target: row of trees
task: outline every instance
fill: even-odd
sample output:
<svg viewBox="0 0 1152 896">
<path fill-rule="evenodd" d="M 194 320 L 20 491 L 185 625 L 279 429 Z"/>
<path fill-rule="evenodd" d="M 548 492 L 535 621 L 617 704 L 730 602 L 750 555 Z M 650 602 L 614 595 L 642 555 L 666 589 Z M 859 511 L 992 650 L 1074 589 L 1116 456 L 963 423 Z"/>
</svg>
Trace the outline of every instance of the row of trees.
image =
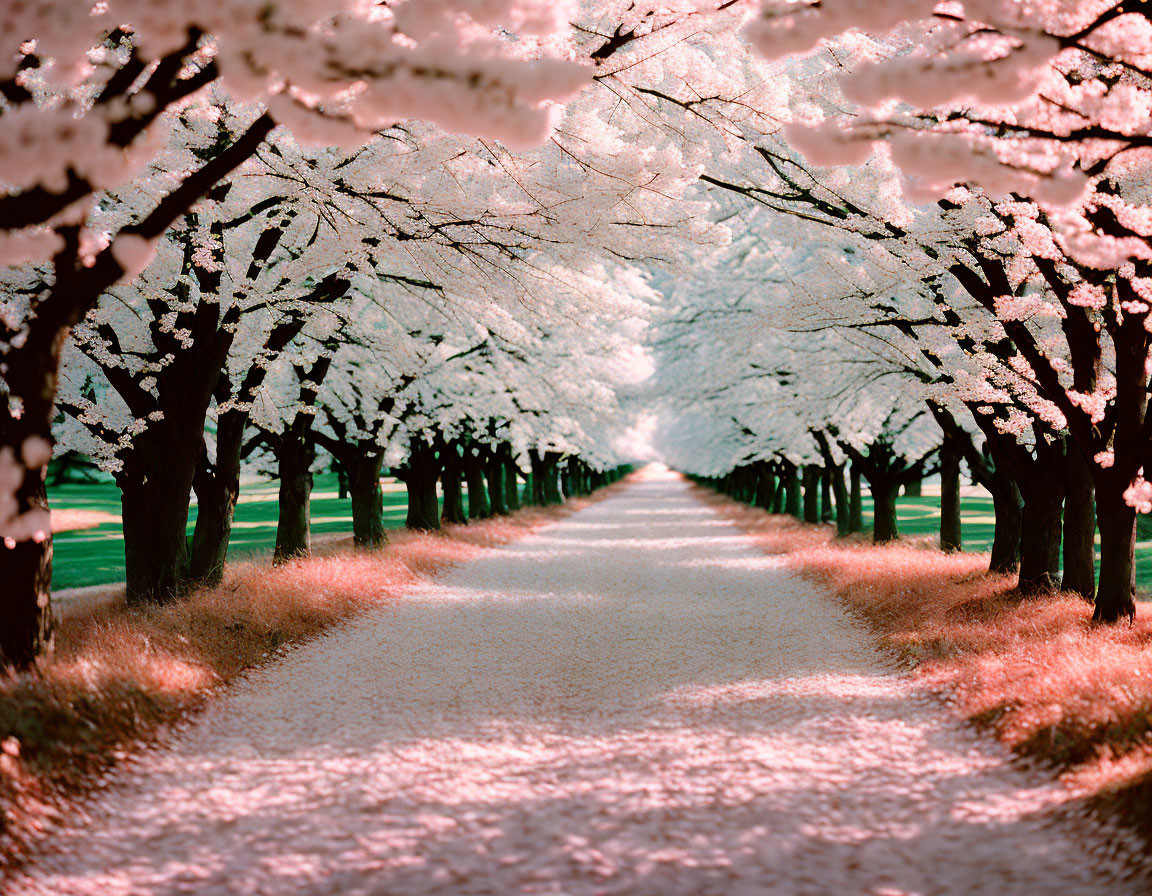
<svg viewBox="0 0 1152 896">
<path fill-rule="evenodd" d="M 377 443 L 398 467 L 416 442 L 508 444 L 526 467 L 532 450 L 589 455 L 595 429 L 576 409 L 604 406 L 598 352 L 626 380 L 644 369 L 636 306 L 665 293 L 669 306 L 653 343 L 671 408 L 705 413 L 712 426 L 665 436 L 678 464 L 708 474 L 775 457 L 799 463 L 848 458 L 872 466 L 880 507 L 903 471 L 961 455 L 997 500 L 997 566 L 1051 580 L 1054 543 L 1102 622 L 1133 613 L 1135 508 L 1152 505 L 1143 469 L 1152 441 L 1148 418 L 1152 241 L 1148 186 L 1149 13 L 1142 3 L 977 2 L 864 5 L 845 0 L 682 3 L 401 0 L 383 7 L 352 2 L 187 4 L 37 0 L 4 11 L 0 84 L 0 261 L 5 262 L 0 364 L 8 400 L 0 425 L 0 571 L 7 584 L 5 660 L 27 664 L 48 639 L 50 547 L 42 474 L 57 436 L 96 455 L 125 482 L 125 525 L 165 534 L 175 579 L 150 571 L 139 594 L 179 591 L 181 498 L 191 487 L 221 523 L 187 562 L 213 569 L 234 488 L 234 457 L 268 455 L 292 482 L 314 440 Z M 1099 583 L 1086 581 L 1096 515 L 1102 542 Z M 560 436 L 527 428 L 547 410 Z M 460 388 L 433 389 L 440 370 Z M 57 408 L 75 422 L 53 431 Z"/>
<path fill-rule="evenodd" d="M 6 583 L 0 651 L 5 663 L 25 667 L 51 642 L 51 544 L 43 473 L 54 444 L 94 457 L 114 475 L 122 495 L 129 600 L 167 600 L 221 576 L 244 464 L 276 473 L 281 483 L 277 558 L 306 553 L 308 496 L 318 448 L 335 456 L 354 492 L 357 542 L 380 542 L 378 472 L 390 467 L 410 485 L 412 525 L 436 524 L 435 482 L 447 487 L 450 517 L 459 516 L 457 471 L 468 479 L 475 513 L 492 504 L 492 487 L 527 473 L 541 501 L 559 495 L 558 475 L 577 493 L 619 463 L 614 438 L 628 423 L 618 397 L 646 369 L 641 337 L 652 295 L 637 264 L 666 260 L 713 230 L 685 193 L 694 178 L 669 140 L 622 154 L 636 121 L 612 121 L 613 96 L 600 90 L 564 111 L 558 104 L 590 83 L 596 66 L 632 40 L 628 5 L 607 4 L 573 31 L 568 7 L 521 0 L 416 3 L 220 4 L 206 10 L 120 1 L 78 7 L 45 0 L 4 11 L 0 110 L 6 137 L 0 144 L 3 365 L 6 410 L 0 425 L 0 563 Z M 192 543 L 185 536 L 192 494 L 199 508 Z"/>
<path fill-rule="evenodd" d="M 1019 569 L 1022 590 L 1068 587 L 1095 601 L 1095 619 L 1110 623 L 1134 614 L 1136 510 L 1152 507 L 1143 473 L 1152 443 L 1147 404 L 1152 366 L 1150 324 L 1152 240 L 1146 107 L 1152 91 L 1147 51 L 1152 24 L 1142 4 L 907 3 L 876 8 L 850 3 L 766 3 L 746 32 L 758 49 L 805 71 L 786 112 L 767 122 L 750 114 L 741 95 L 716 96 L 691 83 L 666 102 L 711 109 L 706 127 L 747 148 L 739 164 L 704 171 L 729 225 L 738 215 L 746 226 L 719 270 L 680 290 L 659 345 L 670 373 L 664 383 L 678 414 L 703 415 L 721 436 L 705 444 L 673 424 L 665 440 L 679 465 L 711 476 L 763 461 L 802 466 L 839 453 L 873 475 L 880 535 L 890 534 L 886 497 L 907 472 L 939 464 L 949 494 L 959 458 L 994 497 L 998 530 L 990 565 L 1001 572 Z M 701 326 L 728 345 L 720 363 L 683 386 L 686 369 L 701 370 Z M 1092 568 L 1097 525 L 1101 540 L 1099 579 Z"/>
</svg>

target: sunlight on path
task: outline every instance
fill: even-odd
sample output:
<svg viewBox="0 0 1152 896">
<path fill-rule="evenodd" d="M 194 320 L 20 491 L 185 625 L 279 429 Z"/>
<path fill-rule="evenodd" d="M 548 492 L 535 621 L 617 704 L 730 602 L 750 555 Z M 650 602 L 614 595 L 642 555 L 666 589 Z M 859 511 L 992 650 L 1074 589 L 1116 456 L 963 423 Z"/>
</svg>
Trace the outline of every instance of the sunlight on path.
<svg viewBox="0 0 1152 896">
<path fill-rule="evenodd" d="M 513 545 L 487 553 L 395 606 L 365 617 L 260 672 L 219 702 L 170 749 L 151 757 L 91 806 L 87 823 L 53 837 L 53 847 L 10 892 L 28 894 L 310 893 L 315 894 L 725 894 L 1137 893 L 1089 851 L 1094 838 L 1084 821 L 1075 831 L 1053 817 L 1062 791 L 1009 766 L 998 747 L 980 740 L 888 668 L 842 611 L 694 499 L 681 479 L 652 468 L 629 489 Z"/>
</svg>

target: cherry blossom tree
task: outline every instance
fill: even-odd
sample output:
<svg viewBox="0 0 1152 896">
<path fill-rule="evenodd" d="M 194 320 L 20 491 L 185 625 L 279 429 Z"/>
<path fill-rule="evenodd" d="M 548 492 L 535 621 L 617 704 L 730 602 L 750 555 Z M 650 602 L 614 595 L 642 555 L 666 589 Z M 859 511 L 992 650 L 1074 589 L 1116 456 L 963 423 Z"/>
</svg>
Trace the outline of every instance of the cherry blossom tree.
<svg viewBox="0 0 1152 896">
<path fill-rule="evenodd" d="M 1102 558 L 1095 619 L 1108 623 L 1133 615 L 1135 506 L 1148 504 L 1142 472 L 1151 445 L 1146 424 L 1149 348 L 1147 330 L 1150 236 L 1147 193 L 1149 149 L 1146 121 L 1150 95 L 1149 40 L 1152 22 L 1144 5 L 1111 2 L 1018 4 L 992 1 L 940 5 L 916 1 L 887 5 L 879 20 L 851 2 L 792 6 L 769 1 L 748 31 L 755 45 L 769 55 L 802 53 L 847 39 L 843 33 L 858 26 L 886 32 L 884 46 L 873 61 L 851 67 L 842 84 L 845 97 L 857 105 L 850 117 L 816 105 L 788 131 L 790 139 L 814 161 L 833 164 L 862 160 L 881 143 L 901 170 L 909 196 L 937 200 L 961 181 L 977 186 L 998 202 L 996 215 L 1026 248 L 1030 275 L 1026 277 L 973 236 L 969 245 L 974 263 L 957 262 L 952 269 L 966 291 L 1000 320 L 1042 398 L 1057 408 L 1088 467 L 1098 508 Z M 1055 354 L 1030 324 L 1040 306 L 1060 320 L 1066 346 Z M 1023 280 L 1032 285 L 1018 296 Z"/>
</svg>

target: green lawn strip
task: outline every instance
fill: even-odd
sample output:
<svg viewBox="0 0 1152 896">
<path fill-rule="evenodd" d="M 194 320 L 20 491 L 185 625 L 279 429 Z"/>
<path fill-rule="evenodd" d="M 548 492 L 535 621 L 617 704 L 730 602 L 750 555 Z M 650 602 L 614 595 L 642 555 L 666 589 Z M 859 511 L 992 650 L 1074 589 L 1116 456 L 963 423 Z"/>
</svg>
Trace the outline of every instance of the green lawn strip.
<svg viewBox="0 0 1152 896">
<path fill-rule="evenodd" d="M 65 531 L 54 538 L 53 586 L 57 589 L 116 583 L 124 581 L 124 564 L 122 528 L 120 522 L 108 522 L 89 529 Z M 274 546 L 278 512 L 277 497 L 278 484 L 274 481 L 248 485 L 242 488 L 230 544 L 232 557 L 252 559 L 271 555 Z M 316 474 L 313 500 L 311 504 L 312 530 L 314 534 L 350 533 L 352 525 L 350 501 L 337 498 L 338 488 L 336 474 Z M 120 494 L 114 483 L 67 484 L 50 488 L 49 498 L 54 508 L 96 510 L 116 515 L 120 514 Z M 386 528 L 403 528 L 408 504 L 403 485 L 387 479 L 384 484 L 384 519 Z M 197 507 L 192 505 L 188 531 L 191 536 Z"/>
<path fill-rule="evenodd" d="M 966 551 L 981 552 L 990 550 L 994 531 L 994 510 L 991 498 L 975 497 L 963 497 L 961 506 L 963 547 Z M 912 497 L 902 496 L 897 501 L 898 528 L 901 534 L 909 536 L 939 535 L 939 498 L 935 496 Z M 1138 541 L 1136 549 L 1137 586 L 1147 599 L 1152 597 L 1152 518 L 1142 515 L 1138 520 Z M 862 501 L 865 528 L 871 528 L 873 505 L 866 492 Z"/>
<path fill-rule="evenodd" d="M 58 589 L 122 582 L 124 575 L 122 528 L 118 522 L 108 522 L 89 529 L 64 532 L 55 538 L 53 585 Z M 278 482 L 272 481 L 244 485 L 229 548 L 233 558 L 255 559 L 270 556 L 275 543 Z M 351 533 L 351 502 L 339 499 L 336 474 L 316 474 L 311 511 L 314 534 Z M 89 484 L 64 484 L 50 488 L 51 506 L 62 509 L 91 510 L 120 515 L 120 492 L 111 481 Z M 962 525 L 964 550 L 978 552 L 990 550 L 994 530 L 994 512 L 991 498 L 970 496 L 962 498 Z M 900 533 L 910 536 L 938 535 L 939 528 L 939 497 L 927 495 L 920 497 L 901 496 L 896 505 Z M 1143 591 L 1152 591 L 1152 518 L 1143 515 L 1138 520 L 1137 583 Z M 403 528 L 407 506 L 403 484 L 385 479 L 384 514 L 386 528 Z M 872 502 L 866 491 L 863 497 L 864 522 L 867 529 L 872 523 Z M 190 535 L 197 508 L 193 504 L 189 528 Z"/>
</svg>

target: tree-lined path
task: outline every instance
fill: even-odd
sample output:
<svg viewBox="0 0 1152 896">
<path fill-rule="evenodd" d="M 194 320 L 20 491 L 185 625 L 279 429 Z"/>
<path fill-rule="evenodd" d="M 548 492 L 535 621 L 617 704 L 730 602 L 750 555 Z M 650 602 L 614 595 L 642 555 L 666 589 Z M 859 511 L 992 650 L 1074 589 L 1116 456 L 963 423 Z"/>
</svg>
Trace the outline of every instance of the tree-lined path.
<svg viewBox="0 0 1152 896">
<path fill-rule="evenodd" d="M 1089 822 L 1072 829 L 1058 818 L 1061 789 L 1008 763 L 1004 751 L 952 720 L 937 702 L 920 694 L 873 649 L 868 635 L 837 606 L 702 503 L 680 477 L 650 467 L 627 488 L 536 534 L 454 569 L 430 585 L 255 673 L 164 749 L 148 757 L 90 805 L 86 822 L 58 835 L 9 892 L 16 894 L 241 893 L 490 894 L 1017 893 L 1136 893 L 1096 850 Z"/>
</svg>

